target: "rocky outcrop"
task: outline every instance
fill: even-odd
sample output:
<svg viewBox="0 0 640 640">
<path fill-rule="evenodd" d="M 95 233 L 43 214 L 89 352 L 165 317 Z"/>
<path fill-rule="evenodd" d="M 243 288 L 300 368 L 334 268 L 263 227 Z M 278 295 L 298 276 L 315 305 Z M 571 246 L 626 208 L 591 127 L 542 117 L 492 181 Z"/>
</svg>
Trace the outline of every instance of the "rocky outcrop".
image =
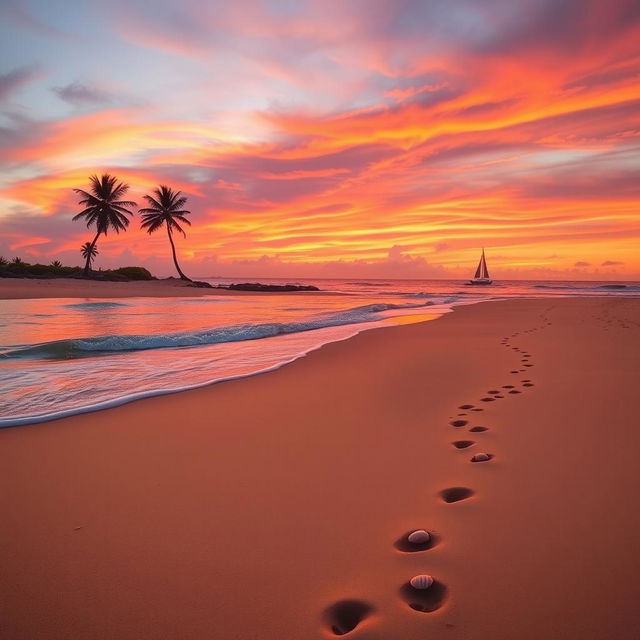
<svg viewBox="0 0 640 640">
<path fill-rule="evenodd" d="M 306 291 L 319 291 L 319 289 L 312 285 L 295 285 L 291 284 L 283 285 L 279 285 L 255 283 L 239 283 L 237 284 L 232 284 L 225 287 L 231 290 L 265 292 L 283 292 Z"/>
</svg>

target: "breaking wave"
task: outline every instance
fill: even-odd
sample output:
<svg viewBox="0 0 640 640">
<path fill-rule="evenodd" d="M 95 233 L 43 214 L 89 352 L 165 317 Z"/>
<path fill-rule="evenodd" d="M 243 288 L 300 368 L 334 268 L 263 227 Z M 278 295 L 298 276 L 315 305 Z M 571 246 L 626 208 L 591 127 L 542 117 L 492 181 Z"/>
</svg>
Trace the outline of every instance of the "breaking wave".
<svg viewBox="0 0 640 640">
<path fill-rule="evenodd" d="M 254 340 L 330 327 L 371 322 L 382 319 L 379 314 L 386 311 L 419 308 L 431 305 L 432 301 L 419 304 L 400 304 L 382 303 L 365 305 L 339 312 L 321 314 L 304 321 L 281 323 L 246 324 L 218 327 L 206 330 L 165 334 L 137 335 L 110 335 L 94 337 L 67 339 L 23 346 L 3 351 L 0 355 L 3 359 L 69 359 L 111 354 L 112 353 L 171 348 L 188 347 Z"/>
<path fill-rule="evenodd" d="M 605 284 L 600 284 L 596 285 L 590 284 L 582 286 L 577 284 L 571 284 L 553 285 L 541 284 L 533 285 L 533 288 L 538 289 L 550 290 L 573 291 L 591 291 L 595 292 L 602 291 L 619 291 L 640 292 L 640 286 L 634 284 L 612 283 Z"/>
<path fill-rule="evenodd" d="M 118 308 L 130 306 L 123 303 L 108 301 L 110 302 L 94 302 L 76 303 L 61 305 L 65 308 L 80 310 L 90 310 L 99 311 Z"/>
</svg>

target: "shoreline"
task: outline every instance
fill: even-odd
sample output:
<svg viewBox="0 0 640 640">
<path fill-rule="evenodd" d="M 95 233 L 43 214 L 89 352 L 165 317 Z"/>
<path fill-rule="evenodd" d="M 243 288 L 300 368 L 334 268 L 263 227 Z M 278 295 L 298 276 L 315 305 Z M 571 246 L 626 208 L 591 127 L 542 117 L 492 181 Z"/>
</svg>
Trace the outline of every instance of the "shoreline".
<svg viewBox="0 0 640 640">
<path fill-rule="evenodd" d="M 329 345 L 349 340 L 366 331 L 373 331 L 390 328 L 400 324 L 404 325 L 434 321 L 446 314 L 455 311 L 455 306 L 449 311 L 426 313 L 389 318 L 390 325 L 370 327 L 365 323 L 353 324 L 354 332 L 348 335 L 330 340 L 311 347 L 305 351 L 274 365 L 248 373 L 227 376 L 204 382 L 172 389 L 165 389 L 149 391 L 143 391 L 104 402 L 75 409 L 65 410 L 61 412 L 16 418 L 0 418 L 0 429 L 6 429 L 55 421 L 78 415 L 88 414 L 99 411 L 103 411 L 122 406 L 130 403 L 161 396 L 178 394 L 188 391 L 210 387 L 222 383 L 240 380 L 269 373 L 294 363 Z"/>
<path fill-rule="evenodd" d="M 462 306 L 435 321 L 368 330 L 344 341 L 330 343 L 270 373 L 133 402 L 119 407 L 0 432 L 0 465 L 4 485 L 12 489 L 0 498 L 7 519 L 0 530 L 6 579 L 0 583 L 2 617 L 11 638 L 164 639 L 211 636 L 287 640 L 331 638 L 335 602 L 354 599 L 370 607 L 352 634 L 365 640 L 417 640 L 428 636 L 456 640 L 538 640 L 542 637 L 631 640 L 640 621 L 635 602 L 635 580 L 640 562 L 633 549 L 640 532 L 640 515 L 617 494 L 637 484 L 634 371 L 639 367 L 640 300 L 627 298 L 567 298 L 499 301 Z M 419 572 L 433 574 L 445 595 L 436 611 L 424 613 L 410 609 L 403 583 Z M 435 534 L 436 544 L 426 552 L 402 553 L 393 545 L 406 531 L 423 527 Z M 469 487 L 470 498 L 451 504 L 442 501 L 440 492 L 451 487 Z M 488 463 L 472 464 L 469 458 L 482 450 L 494 456 Z M 601 544 L 604 531 L 615 537 L 615 544 Z M 459 450 L 451 441 L 473 441 Z"/>
<path fill-rule="evenodd" d="M 377 327 L 369 329 L 364 328 L 346 337 L 330 341 L 311 348 L 307 351 L 275 365 L 254 372 L 226 377 L 179 388 L 166 390 L 147 391 L 138 393 L 104 402 L 97 405 L 91 405 L 77 409 L 72 409 L 55 414 L 48 414 L 14 419 L 10 418 L 4 419 L 0 418 L 0 430 L 51 422 L 75 416 L 83 415 L 101 411 L 105 411 L 131 403 L 167 395 L 173 395 L 209 387 L 227 382 L 231 382 L 269 373 L 291 364 L 328 345 L 351 339 L 363 331 L 379 329 L 389 327 Z"/>
<path fill-rule="evenodd" d="M 505 301 L 506 300 L 488 300 L 464 301 L 452 305 L 447 311 L 429 312 L 429 308 L 425 307 L 422 313 L 412 314 L 388 318 L 389 324 L 385 326 L 370 326 L 365 322 L 353 324 L 354 332 L 348 335 L 315 345 L 288 359 L 255 371 L 221 377 L 206 381 L 169 389 L 164 389 L 141 391 L 95 404 L 51 413 L 15 418 L 4 418 L 0 415 L 0 429 L 5 429 L 44 423 L 116 408 L 133 402 L 200 389 L 269 373 L 294 363 L 329 345 L 349 340 L 364 332 L 392 328 L 396 325 L 429 322 L 436 320 L 458 308 Z M 548 298 L 522 297 L 517 300 L 552 300 L 565 298 Z M 316 294 L 324 292 L 299 292 L 297 293 Z M 607 299 L 604 294 L 600 299 Z M 597 299 L 596 295 L 590 298 Z M 231 291 L 231 295 L 237 292 Z"/>
</svg>

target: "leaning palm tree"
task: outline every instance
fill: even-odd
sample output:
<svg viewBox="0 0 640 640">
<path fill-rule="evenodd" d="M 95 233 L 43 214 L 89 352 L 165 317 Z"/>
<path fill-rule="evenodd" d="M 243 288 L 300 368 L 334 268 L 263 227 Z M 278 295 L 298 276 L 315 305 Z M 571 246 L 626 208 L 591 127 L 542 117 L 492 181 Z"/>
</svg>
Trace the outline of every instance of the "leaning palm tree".
<svg viewBox="0 0 640 640">
<path fill-rule="evenodd" d="M 120 199 L 128 191 L 129 187 L 126 183 L 118 182 L 116 177 L 104 173 L 99 179 L 97 175 L 90 176 L 91 185 L 90 192 L 80 189 L 73 190 L 83 198 L 78 203 L 86 206 L 84 210 L 72 218 L 75 221 L 82 218 L 86 221 L 87 227 L 95 226 L 97 233 L 90 244 L 93 249 L 101 233 L 107 235 L 109 229 L 113 229 L 117 233 L 126 230 L 130 221 L 127 216 L 133 215 L 129 208 L 137 206 L 135 202 Z M 90 269 L 90 263 L 93 258 L 90 251 L 86 253 L 86 261 L 84 271 L 85 276 L 89 275 Z"/>
<path fill-rule="evenodd" d="M 143 219 L 141 228 L 146 228 L 149 235 L 165 225 L 172 250 L 173 260 L 181 279 L 191 281 L 182 271 L 178 263 L 175 246 L 172 235 L 175 229 L 186 237 L 186 233 L 178 222 L 191 226 L 190 222 L 185 216 L 191 212 L 182 209 L 188 199 L 181 195 L 181 191 L 175 191 L 165 185 L 161 185 L 153 191 L 153 196 L 143 195 L 151 207 L 139 209 Z"/>
<path fill-rule="evenodd" d="M 98 254 L 98 250 L 96 246 L 90 242 L 85 242 L 81 247 L 81 253 L 83 257 L 88 263 L 90 267 L 94 259 Z"/>
</svg>

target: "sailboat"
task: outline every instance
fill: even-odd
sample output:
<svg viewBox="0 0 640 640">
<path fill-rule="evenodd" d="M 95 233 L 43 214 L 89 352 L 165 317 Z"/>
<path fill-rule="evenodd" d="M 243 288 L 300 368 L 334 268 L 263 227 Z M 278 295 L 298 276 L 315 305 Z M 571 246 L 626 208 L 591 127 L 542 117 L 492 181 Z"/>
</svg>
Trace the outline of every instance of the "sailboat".
<svg viewBox="0 0 640 640">
<path fill-rule="evenodd" d="M 493 284 L 489 274 L 487 266 L 483 247 L 480 260 L 474 276 L 470 281 L 469 284 L 474 285 L 488 285 Z"/>
</svg>

